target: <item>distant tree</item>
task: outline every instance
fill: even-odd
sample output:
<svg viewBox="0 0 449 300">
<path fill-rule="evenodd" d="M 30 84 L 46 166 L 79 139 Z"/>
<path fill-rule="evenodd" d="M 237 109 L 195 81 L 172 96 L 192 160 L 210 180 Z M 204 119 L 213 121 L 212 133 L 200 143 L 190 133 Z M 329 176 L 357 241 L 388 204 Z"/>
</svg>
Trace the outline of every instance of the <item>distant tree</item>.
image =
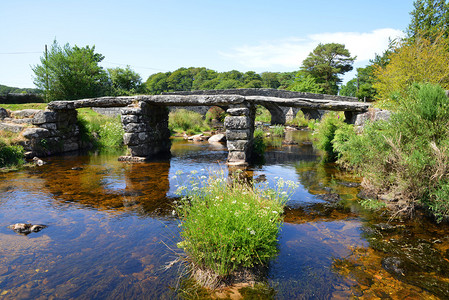
<svg viewBox="0 0 449 300">
<path fill-rule="evenodd" d="M 293 82 L 297 73 L 298 72 L 284 72 L 278 74 L 278 79 L 280 84 L 279 89 L 287 89 Z"/>
<path fill-rule="evenodd" d="M 125 68 L 120 68 L 120 67 L 108 69 L 109 76 L 112 84 L 112 91 L 114 95 L 130 95 L 143 92 L 142 80 L 139 74 L 135 72 L 128 66 Z"/>
<path fill-rule="evenodd" d="M 171 73 L 169 77 L 167 78 L 167 82 L 169 91 L 189 91 L 192 89 L 193 81 L 194 80 L 193 75 L 191 71 L 191 69 L 184 68 L 180 68 L 175 71 Z"/>
<path fill-rule="evenodd" d="M 351 57 L 349 52 L 343 44 L 333 43 L 327 44 L 319 44 L 308 56 L 303 62 L 301 69 L 315 78 L 326 94 L 337 94 L 338 90 L 338 84 L 342 82 L 339 76 L 353 69 L 352 65 L 356 57 Z"/>
<path fill-rule="evenodd" d="M 432 41 L 437 35 L 442 34 L 444 38 L 449 37 L 449 4 L 444 0 L 418 0 L 413 2 L 414 9 L 410 14 L 412 18 L 407 30 L 407 38 L 413 42 L 417 36 L 422 36 Z"/>
<path fill-rule="evenodd" d="M 276 89 L 280 87 L 280 82 L 278 77 L 279 75 L 279 73 L 269 72 L 263 72 L 261 75 L 262 83 L 262 87 Z"/>
<path fill-rule="evenodd" d="M 160 72 L 152 75 L 147 79 L 146 84 L 145 82 L 147 92 L 151 94 L 159 94 L 163 92 L 167 92 L 168 90 L 168 85 L 167 80 L 171 73 L 170 72 L 164 73 Z"/>
<path fill-rule="evenodd" d="M 357 82 L 357 78 L 355 78 L 350 80 L 344 85 L 342 85 L 339 91 L 339 95 L 343 96 L 356 97 L 356 96 L 358 89 Z"/>
<path fill-rule="evenodd" d="M 224 79 L 226 80 L 222 80 L 216 85 L 215 89 L 220 90 L 226 89 L 230 89 L 239 88 L 239 87 L 241 83 L 237 80 L 233 79 Z"/>
<path fill-rule="evenodd" d="M 95 97 L 104 95 L 109 88 L 109 82 L 107 73 L 99 64 L 104 58 L 104 56 L 95 52 L 95 47 L 86 46 L 81 48 L 76 45 L 72 48 L 68 43 L 62 48 L 55 39 L 47 55 L 40 58 L 41 64 L 32 67 L 34 74 L 34 84 L 40 89 L 45 91 L 47 100 L 66 100 Z"/>
<path fill-rule="evenodd" d="M 205 68 L 195 68 L 193 72 L 193 79 L 192 90 L 212 89 L 215 87 L 216 83 L 215 84 L 211 83 L 211 81 L 218 77 L 218 73 L 216 71 Z M 204 88 L 204 87 L 208 87 L 209 88 Z"/>
<path fill-rule="evenodd" d="M 313 76 L 302 71 L 299 71 L 296 75 L 294 80 L 291 85 L 287 87 L 287 91 L 288 90 L 300 92 L 321 93 L 324 91 L 317 82 L 316 80 Z"/>
</svg>

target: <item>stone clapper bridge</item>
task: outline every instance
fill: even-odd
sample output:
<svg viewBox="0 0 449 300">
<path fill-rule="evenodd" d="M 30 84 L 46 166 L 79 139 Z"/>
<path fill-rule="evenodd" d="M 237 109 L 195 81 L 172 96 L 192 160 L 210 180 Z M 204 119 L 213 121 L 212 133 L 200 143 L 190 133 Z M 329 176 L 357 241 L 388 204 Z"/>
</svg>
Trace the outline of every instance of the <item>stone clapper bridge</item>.
<svg viewBox="0 0 449 300">
<path fill-rule="evenodd" d="M 60 119 L 54 114 L 73 115 L 77 108 L 90 107 L 122 107 L 120 111 L 122 123 L 125 132 L 123 137 L 124 143 L 128 148 L 129 156 L 121 156 L 119 160 L 132 161 L 142 161 L 160 154 L 169 153 L 171 145 L 168 124 L 168 106 L 184 106 L 188 107 L 197 106 L 217 106 L 225 108 L 228 115 L 224 121 L 226 132 L 228 155 L 227 161 L 229 165 L 244 165 L 248 163 L 251 157 L 256 105 L 261 105 L 267 108 L 272 115 L 272 124 L 285 124 L 286 119 L 295 115 L 300 108 L 308 117 L 319 118 L 323 111 L 344 111 L 347 122 L 354 123 L 358 115 L 367 111 L 370 105 L 368 103 L 358 102 L 356 98 L 330 95 L 295 92 L 267 89 L 234 89 L 232 90 L 219 90 L 188 92 L 168 93 L 160 95 L 147 95 L 112 97 L 106 97 L 69 101 L 54 101 L 49 103 L 46 112 L 55 119 Z"/>
</svg>

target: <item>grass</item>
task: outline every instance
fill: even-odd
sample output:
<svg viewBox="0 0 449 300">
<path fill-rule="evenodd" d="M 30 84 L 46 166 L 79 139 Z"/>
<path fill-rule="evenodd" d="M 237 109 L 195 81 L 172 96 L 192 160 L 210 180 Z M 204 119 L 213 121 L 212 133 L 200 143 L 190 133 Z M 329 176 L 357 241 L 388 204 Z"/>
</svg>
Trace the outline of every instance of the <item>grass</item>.
<svg viewBox="0 0 449 300">
<path fill-rule="evenodd" d="M 179 109 L 169 113 L 169 127 L 170 131 L 179 133 L 196 134 L 206 131 L 210 130 L 210 128 L 206 121 L 203 119 L 202 115 L 196 112 L 191 111 L 184 109 Z"/>
<path fill-rule="evenodd" d="M 294 119 L 290 120 L 291 121 L 286 122 L 286 125 L 300 127 L 308 127 L 310 122 L 312 122 L 313 121 L 305 117 L 303 112 L 300 110 L 299 110 Z"/>
<path fill-rule="evenodd" d="M 101 115 L 87 108 L 85 111 L 79 111 L 78 120 L 80 128 L 81 140 L 86 143 L 91 142 L 95 148 L 107 151 L 124 149 L 123 138 L 124 131 L 121 123 L 120 116 L 114 117 L 109 117 Z"/>
<path fill-rule="evenodd" d="M 275 126 L 270 126 L 270 127 L 269 131 L 272 136 L 283 137 L 285 132 L 285 126 L 283 125 L 273 125 Z"/>
<path fill-rule="evenodd" d="M 24 150 L 22 146 L 18 145 L 12 145 L 2 140 L 0 140 L 0 168 L 17 168 L 21 166 L 25 163 L 24 158 Z"/>
<path fill-rule="evenodd" d="M 193 269 L 194 275 L 201 285 L 212 288 L 217 287 L 220 283 L 227 282 L 234 274 L 259 266 L 265 266 L 278 252 L 278 235 L 282 222 L 283 208 L 295 184 L 279 180 L 275 189 L 270 189 L 266 187 L 252 187 L 235 179 L 229 183 L 223 176 L 223 172 L 207 177 L 195 178 L 193 173 L 188 176 L 189 181 L 187 185 L 180 186 L 177 192 L 182 197 L 176 210 L 181 220 L 181 233 L 182 241 L 177 245 L 184 250 Z"/>
<path fill-rule="evenodd" d="M 0 107 L 10 110 L 14 111 L 18 110 L 29 109 L 38 109 L 42 110 L 46 108 L 47 107 L 47 103 L 26 103 L 22 104 L 0 104 Z"/>
<path fill-rule="evenodd" d="M 269 124 L 271 121 L 271 114 L 268 109 L 263 106 L 259 105 L 256 106 L 256 110 L 255 121 L 257 122 L 261 122 L 265 124 Z"/>
</svg>

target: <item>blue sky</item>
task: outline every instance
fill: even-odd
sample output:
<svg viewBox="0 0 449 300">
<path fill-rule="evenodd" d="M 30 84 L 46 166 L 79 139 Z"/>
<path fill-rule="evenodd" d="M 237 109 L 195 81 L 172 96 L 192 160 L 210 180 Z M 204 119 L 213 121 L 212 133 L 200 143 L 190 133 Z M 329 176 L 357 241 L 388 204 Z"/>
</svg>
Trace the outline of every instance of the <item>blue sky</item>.
<svg viewBox="0 0 449 300">
<path fill-rule="evenodd" d="M 31 66 L 39 64 L 39 59 L 43 54 L 45 43 L 50 47 L 55 37 L 60 45 L 67 43 L 80 46 L 95 45 L 97 51 L 105 56 L 102 66 L 107 68 L 130 65 L 145 80 L 153 73 L 171 71 L 184 67 L 205 67 L 221 72 L 235 69 L 241 71 L 298 71 L 304 58 L 320 43 L 335 42 L 345 44 L 352 55 L 358 55 L 354 67 L 364 67 L 374 55 L 386 49 L 389 37 L 398 37 L 408 26 L 413 5 L 413 0 L 379 0 L 375 1 L 353 0 L 277 1 L 251 0 L 202 1 L 174 0 L 159 1 L 129 0 L 124 1 L 106 0 L 2 0 L 0 4 L 0 84 L 19 87 L 34 87 Z M 344 77 L 350 80 L 351 74 Z"/>
</svg>

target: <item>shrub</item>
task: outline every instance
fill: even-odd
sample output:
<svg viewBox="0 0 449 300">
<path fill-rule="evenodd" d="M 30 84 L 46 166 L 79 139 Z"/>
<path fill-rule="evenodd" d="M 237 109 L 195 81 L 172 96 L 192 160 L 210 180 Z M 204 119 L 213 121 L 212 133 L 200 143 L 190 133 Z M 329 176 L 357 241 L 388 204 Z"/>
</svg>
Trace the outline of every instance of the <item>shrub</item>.
<svg viewBox="0 0 449 300">
<path fill-rule="evenodd" d="M 318 126 L 317 140 L 316 144 L 319 149 L 324 151 L 325 154 L 324 159 L 326 161 L 335 161 L 337 158 L 337 154 L 333 146 L 332 142 L 335 136 L 335 133 L 338 128 L 344 126 L 343 117 L 339 114 L 334 112 L 330 112 L 325 115 Z"/>
<path fill-rule="evenodd" d="M 16 145 L 9 145 L 4 142 L 5 141 L 0 141 L 0 168 L 7 167 L 16 167 L 20 166 L 24 164 L 24 150 L 22 146 Z"/>
<path fill-rule="evenodd" d="M 183 109 L 179 109 L 169 113 L 169 130 L 176 132 L 186 132 L 189 134 L 197 133 L 201 133 L 205 131 L 210 130 L 210 128 L 207 124 L 203 118 L 199 113 Z"/>
<path fill-rule="evenodd" d="M 181 219 L 181 233 L 182 241 L 177 245 L 184 249 L 192 266 L 196 270 L 200 270 L 210 275 L 202 281 L 199 277 L 200 285 L 209 282 L 209 287 L 215 287 L 218 281 L 226 280 L 236 272 L 262 265 L 264 265 L 278 253 L 277 242 L 278 235 L 282 221 L 283 208 L 291 191 L 296 186 L 291 182 L 286 182 L 279 180 L 275 189 L 263 188 L 254 188 L 235 179 L 231 182 L 227 182 L 222 173 L 213 175 L 208 178 L 204 177 L 197 179 L 190 178 L 189 186 L 181 186 L 178 190 L 178 194 L 184 195 L 176 209 Z M 210 277 L 215 278 L 212 285 Z"/>
<path fill-rule="evenodd" d="M 351 133 L 349 127 L 345 128 L 341 126 L 334 131 L 334 137 L 328 145 L 334 153 L 338 153 L 339 163 L 356 169 L 369 183 L 374 191 L 400 198 L 408 202 L 408 209 L 412 209 L 416 204 L 424 206 L 437 217 L 438 221 L 449 216 L 449 190 L 448 186 L 449 178 L 449 100 L 440 86 L 428 84 L 413 84 L 405 97 L 398 97 L 398 109 L 389 122 L 378 122 L 366 125 L 362 134 L 358 135 Z"/>
</svg>

